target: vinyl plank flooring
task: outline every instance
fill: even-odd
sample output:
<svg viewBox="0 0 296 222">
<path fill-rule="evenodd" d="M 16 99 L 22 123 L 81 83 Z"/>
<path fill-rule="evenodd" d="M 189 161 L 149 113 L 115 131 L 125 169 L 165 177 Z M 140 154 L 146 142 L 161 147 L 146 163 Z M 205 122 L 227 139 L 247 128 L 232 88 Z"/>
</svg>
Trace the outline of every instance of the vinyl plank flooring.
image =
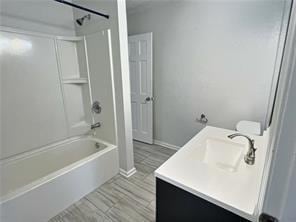
<svg viewBox="0 0 296 222">
<path fill-rule="evenodd" d="M 107 212 L 107 215 L 114 221 L 125 221 L 130 222 L 135 221 L 139 222 L 143 221 L 154 221 L 154 212 L 148 208 L 142 207 L 134 203 L 134 200 L 131 199 L 127 197 L 128 198 L 124 198 Z"/>
<path fill-rule="evenodd" d="M 112 220 L 105 214 L 99 210 L 87 200 L 84 198 L 79 201 L 70 207 L 64 212 L 57 216 L 51 219 L 50 222 L 112 222 Z"/>
<path fill-rule="evenodd" d="M 151 148 L 159 153 L 165 154 L 171 156 L 176 153 L 176 150 L 171 149 L 162 147 L 162 146 L 157 145 L 153 144 L 152 146 L 151 144 Z"/>
<path fill-rule="evenodd" d="M 75 204 L 78 209 L 79 209 L 80 213 L 80 215 L 83 215 L 83 221 L 88 222 L 111 222 L 111 219 L 94 205 L 89 201 L 85 198 L 84 198 L 81 200 L 76 204 Z"/>
<path fill-rule="evenodd" d="M 172 156 L 167 154 L 161 153 L 151 153 L 148 157 L 157 159 L 164 162 L 170 158 Z"/>
<path fill-rule="evenodd" d="M 126 197 L 126 196 L 142 205 L 143 206 L 148 206 L 148 205 L 155 197 L 154 193 L 142 188 L 134 183 L 124 178 L 120 178 L 114 182 L 114 187 Z"/>
<path fill-rule="evenodd" d="M 119 201 L 113 201 L 112 198 L 108 198 L 108 196 L 102 194 L 102 193 L 96 191 L 87 195 L 85 198 L 98 208 L 100 210 L 104 212 L 108 211 L 112 206 L 118 202 Z"/>
<path fill-rule="evenodd" d="M 147 208 L 154 212 L 156 212 L 156 200 L 153 200 L 148 206 Z"/>
<path fill-rule="evenodd" d="M 144 189 L 154 194 L 155 194 L 156 189 L 155 184 L 156 183 L 154 183 L 148 179 L 146 178 L 150 175 L 145 175 L 147 176 L 143 178 L 139 177 L 134 177 L 128 178 L 129 181 L 142 188 L 143 189 Z"/>
<path fill-rule="evenodd" d="M 112 203 L 112 206 L 118 202 L 121 198 L 118 194 L 111 189 L 108 188 L 110 187 L 105 187 L 103 186 L 99 188 L 95 191 L 100 194 L 104 197 L 104 198 L 108 200 L 108 204 L 111 203 Z"/>
<path fill-rule="evenodd" d="M 141 172 L 142 171 L 135 171 L 137 172 L 128 178 L 125 179 L 132 180 L 136 180 L 134 179 L 140 180 L 144 180 L 149 174 Z"/>
<path fill-rule="evenodd" d="M 137 170 L 138 171 L 139 171 L 146 174 L 150 174 L 154 172 L 155 170 L 156 169 L 152 167 L 144 164 L 142 163 L 135 163 L 135 167 Z"/>
<path fill-rule="evenodd" d="M 124 194 L 119 191 L 118 190 L 114 185 L 114 181 L 113 183 L 109 183 L 111 184 L 106 183 L 97 189 L 97 192 L 99 192 L 103 194 L 108 195 L 108 197 L 113 199 L 114 202 L 118 202 L 120 200 L 124 197 Z"/>
<path fill-rule="evenodd" d="M 156 181 L 154 173 L 150 174 L 144 179 L 144 182 L 150 185 L 150 186 L 154 186 L 155 188 L 156 184 Z"/>
<path fill-rule="evenodd" d="M 145 160 L 140 163 L 143 165 L 148 166 L 154 169 L 154 171 L 160 166 L 163 164 L 164 160 L 150 156 L 149 157 L 145 159 Z"/>
<path fill-rule="evenodd" d="M 148 157 L 150 155 L 146 155 L 141 152 L 134 152 L 134 159 L 135 163 L 140 163 Z"/>
<path fill-rule="evenodd" d="M 150 145 L 135 141 L 134 144 L 134 155 L 135 165 L 137 172 L 129 178 L 126 178 L 118 174 L 97 189 L 80 200 L 53 218 L 48 222 L 138 222 L 155 221 L 155 207 L 156 203 L 155 194 L 155 180 L 154 171 L 176 152 L 156 145 Z"/>
<path fill-rule="evenodd" d="M 49 221 L 54 222 L 66 222 L 66 220 L 64 220 L 64 218 L 62 216 L 58 215 L 56 216 Z"/>
<path fill-rule="evenodd" d="M 177 151 L 170 149 L 162 147 L 158 145 L 152 144 L 152 145 L 144 143 L 141 143 L 137 141 L 135 141 L 134 144 L 135 149 L 138 149 L 142 151 L 142 152 L 145 151 L 149 153 L 163 154 L 171 156 L 172 155 Z"/>
</svg>

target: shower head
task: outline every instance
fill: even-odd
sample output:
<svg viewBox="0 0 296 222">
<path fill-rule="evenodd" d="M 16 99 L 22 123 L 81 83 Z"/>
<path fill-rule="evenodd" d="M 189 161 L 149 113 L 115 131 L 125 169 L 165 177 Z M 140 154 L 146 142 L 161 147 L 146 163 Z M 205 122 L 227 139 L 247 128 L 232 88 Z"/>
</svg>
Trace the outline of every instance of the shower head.
<svg viewBox="0 0 296 222">
<path fill-rule="evenodd" d="M 85 19 L 90 20 L 91 19 L 91 15 L 89 14 L 86 15 L 78 19 L 76 19 L 76 23 L 80 26 L 82 26 L 84 22 Z"/>
<path fill-rule="evenodd" d="M 76 19 L 76 23 L 80 26 L 84 25 L 83 24 L 83 20 L 85 19 L 81 18 L 78 18 L 80 19 Z"/>
</svg>

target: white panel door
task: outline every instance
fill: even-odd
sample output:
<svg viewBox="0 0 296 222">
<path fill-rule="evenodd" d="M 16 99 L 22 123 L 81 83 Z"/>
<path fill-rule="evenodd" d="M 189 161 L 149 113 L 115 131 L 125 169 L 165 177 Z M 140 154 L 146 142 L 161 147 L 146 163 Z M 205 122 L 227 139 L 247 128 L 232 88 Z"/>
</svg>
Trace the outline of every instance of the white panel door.
<svg viewBox="0 0 296 222">
<path fill-rule="evenodd" d="M 131 92 L 132 119 L 133 127 L 133 139 L 152 144 L 153 142 L 153 105 L 152 62 L 152 33 L 145 34 L 129 36 L 129 58 L 130 70 Z"/>
</svg>

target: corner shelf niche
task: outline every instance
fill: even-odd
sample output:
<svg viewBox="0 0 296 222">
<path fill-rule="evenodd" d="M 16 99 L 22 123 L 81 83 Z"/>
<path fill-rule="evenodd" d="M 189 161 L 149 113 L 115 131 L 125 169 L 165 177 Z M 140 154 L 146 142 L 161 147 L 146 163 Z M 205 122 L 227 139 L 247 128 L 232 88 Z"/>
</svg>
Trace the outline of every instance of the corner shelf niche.
<svg viewBox="0 0 296 222">
<path fill-rule="evenodd" d="M 76 42 L 83 41 L 84 39 L 84 37 L 82 36 L 73 36 L 69 37 L 68 35 L 68 37 L 64 36 L 57 36 L 56 39 L 59 40 L 63 41 Z"/>
<path fill-rule="evenodd" d="M 63 84 L 88 84 L 88 79 L 86 78 L 67 78 L 62 80 Z"/>
<path fill-rule="evenodd" d="M 84 37 L 57 37 L 56 42 L 59 61 L 60 76 L 63 93 L 65 110 L 68 126 L 69 136 L 74 136 L 83 134 L 89 131 L 91 122 L 90 97 L 89 82 L 87 72 L 87 64 Z"/>
</svg>

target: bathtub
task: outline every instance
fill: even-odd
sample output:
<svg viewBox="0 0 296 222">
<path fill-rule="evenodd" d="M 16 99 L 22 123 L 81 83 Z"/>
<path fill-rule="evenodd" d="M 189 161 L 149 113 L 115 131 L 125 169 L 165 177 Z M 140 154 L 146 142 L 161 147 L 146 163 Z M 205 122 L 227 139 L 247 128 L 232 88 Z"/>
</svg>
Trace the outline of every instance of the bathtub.
<svg viewBox="0 0 296 222">
<path fill-rule="evenodd" d="M 33 152 L 0 161 L 0 222 L 45 222 L 81 198 L 101 185 L 114 176 L 119 172 L 118 155 L 118 150 L 116 146 L 107 143 L 90 137 L 82 137 L 55 144 Z"/>
</svg>

